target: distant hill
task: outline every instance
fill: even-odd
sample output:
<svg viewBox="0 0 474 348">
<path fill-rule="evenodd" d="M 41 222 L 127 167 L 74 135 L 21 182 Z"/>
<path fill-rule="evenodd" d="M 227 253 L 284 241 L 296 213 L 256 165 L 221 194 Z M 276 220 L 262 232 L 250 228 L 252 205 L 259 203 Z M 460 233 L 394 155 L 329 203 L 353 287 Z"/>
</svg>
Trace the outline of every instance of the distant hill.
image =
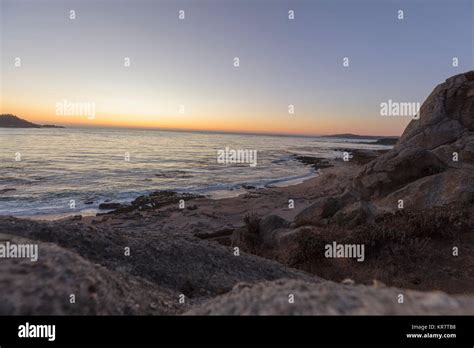
<svg viewBox="0 0 474 348">
<path fill-rule="evenodd" d="M 328 135 L 322 136 L 325 137 L 339 138 L 350 139 L 378 139 L 393 138 L 397 138 L 399 137 L 391 136 L 378 136 L 364 135 L 360 135 L 348 133 L 341 133 L 343 134 L 338 134 Z"/>
<path fill-rule="evenodd" d="M 375 142 L 359 142 L 365 144 L 390 145 L 393 145 L 398 141 L 399 137 L 393 136 L 380 136 L 360 135 L 348 133 L 344 133 L 342 134 L 338 134 L 322 136 L 328 138 L 353 139 L 376 140 Z"/>
<path fill-rule="evenodd" d="M 61 126 L 49 125 L 40 125 L 27 121 L 16 116 L 11 114 L 1 114 L 0 117 L 0 128 L 65 128 Z"/>
</svg>

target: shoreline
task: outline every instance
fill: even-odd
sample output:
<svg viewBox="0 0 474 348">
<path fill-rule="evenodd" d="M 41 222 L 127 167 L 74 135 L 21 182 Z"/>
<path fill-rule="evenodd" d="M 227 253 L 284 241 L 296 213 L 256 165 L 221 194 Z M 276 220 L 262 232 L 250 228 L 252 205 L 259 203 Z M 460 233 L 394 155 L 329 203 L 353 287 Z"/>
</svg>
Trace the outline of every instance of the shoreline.
<svg viewBox="0 0 474 348">
<path fill-rule="evenodd" d="M 331 158 L 311 156 L 304 154 L 294 154 L 295 160 L 312 169 L 308 174 L 296 177 L 268 179 L 268 183 L 261 185 L 252 185 L 244 183 L 234 184 L 238 187 L 229 189 L 195 190 L 188 190 L 156 191 L 149 193 L 138 194 L 125 200 L 98 202 L 97 208 L 85 208 L 79 211 L 69 212 L 26 215 L 0 215 L 1 216 L 11 216 L 21 219 L 28 219 L 36 221 L 57 221 L 74 217 L 93 217 L 102 214 L 106 214 L 115 210 L 113 209 L 102 209 L 98 207 L 102 204 L 119 204 L 125 207 L 138 198 L 152 195 L 157 192 L 172 192 L 179 194 L 201 195 L 212 200 L 219 200 L 235 198 L 248 194 L 255 194 L 256 190 L 277 189 L 306 184 L 304 183 L 321 175 L 321 171 L 335 166 L 342 161 L 340 157 Z M 364 164 L 387 151 L 384 149 L 334 149 L 334 151 L 341 152 L 346 151 L 351 153 L 351 161 L 359 165 Z"/>
<path fill-rule="evenodd" d="M 453 262 L 464 263 L 463 269 L 471 269 L 472 260 L 466 255 L 458 261 L 439 257 L 443 266 L 432 270 L 434 260 L 427 266 L 423 260 L 428 258 L 420 254 L 423 259 L 415 262 L 419 265 L 413 268 L 410 259 L 386 259 L 382 265 L 368 255 L 364 262 L 347 263 L 346 259 L 322 259 L 316 254 L 308 254 L 307 245 L 336 242 L 345 243 L 355 238 L 354 244 L 371 244 L 366 240 L 357 240 L 359 234 L 363 237 L 371 234 L 373 229 L 382 228 L 372 224 L 362 225 L 362 232 L 354 233 L 354 228 L 339 227 L 333 224 L 328 225 L 298 227 L 295 223 L 297 217 L 321 198 L 340 196 L 368 159 L 365 152 L 345 163 L 342 159 L 328 160 L 325 167 L 314 176 L 294 185 L 249 189 L 237 196 L 217 199 L 204 196 L 189 195 L 173 192 L 157 192 L 153 195 L 138 197 L 135 205 L 85 216 L 66 216 L 59 219 L 29 218 L 13 218 L 16 226 L 23 224 L 47 224 L 59 232 L 72 225 L 74 229 L 96 231 L 111 230 L 116 238 L 131 238 L 135 231 L 146 232 L 141 243 L 145 246 L 151 238 L 167 239 L 166 248 L 182 238 L 196 240 L 197 245 L 221 246 L 229 253 L 237 244 L 243 255 L 253 255 L 263 260 L 273 261 L 282 266 L 301 271 L 324 280 L 338 283 L 348 281 L 366 286 L 374 284 L 424 291 L 441 290 L 451 294 L 462 294 L 474 292 L 474 288 L 467 278 L 452 272 Z M 272 233 L 272 238 L 263 244 L 254 245 L 245 239 L 253 220 L 260 225 L 270 224 L 270 230 L 258 233 Z M 378 224 L 382 226 L 401 225 L 400 229 L 404 231 L 403 223 L 413 218 L 399 217 L 383 218 Z M 405 263 L 407 275 L 401 276 L 385 274 L 394 262 Z M 433 240 L 433 250 L 441 250 L 443 245 L 451 242 Z M 185 200 L 185 207 L 181 210 L 177 204 L 181 198 Z M 459 209 L 444 208 L 446 212 L 457 214 Z M 289 207 L 290 200 L 294 203 L 294 207 Z M 421 215 L 430 214 L 429 210 Z M 245 277 L 241 276 L 240 281 L 244 281 Z M 10 218 L 2 216 L 4 220 Z"/>
<path fill-rule="evenodd" d="M 6 259 L 0 263 L 0 285 L 7 290 L 2 314 L 89 315 L 93 314 L 134 315 L 214 314 L 341 315 L 473 314 L 474 309 L 474 177 L 473 137 L 474 71 L 450 77 L 435 88 L 421 108 L 420 121 L 412 120 L 392 150 L 379 151 L 357 150 L 333 160 L 302 156 L 299 160 L 320 171 L 320 175 L 292 186 L 257 188 L 231 198 L 213 199 L 199 195 L 161 191 L 138 197 L 125 206 L 112 202 L 102 207 L 116 209 L 94 216 L 74 216 L 57 221 L 36 221 L 0 216 L 0 240 L 14 244 L 38 244 L 39 256 L 36 262 L 25 259 Z M 72 290 L 77 298 L 80 305 L 69 306 L 67 300 Z M 294 295 L 295 302 L 288 302 L 288 294 Z"/>
<path fill-rule="evenodd" d="M 320 173 L 314 171 L 300 178 L 285 180 L 280 180 L 276 179 L 273 184 L 267 184 L 261 187 L 240 187 L 235 189 L 206 191 L 203 197 L 216 201 L 236 198 L 250 193 L 254 193 L 259 190 L 262 190 L 278 188 L 285 188 L 304 184 L 308 181 L 317 177 Z M 114 211 L 114 209 L 87 208 L 79 211 L 68 213 L 47 214 L 25 215 L 0 215 L 4 217 L 11 216 L 20 219 L 27 219 L 35 221 L 59 221 L 61 220 L 80 216 L 84 218 L 89 217 L 94 217 L 99 216 L 96 214 L 106 214 Z M 192 195 L 199 194 L 199 191 L 186 191 L 177 190 L 173 191 L 155 191 L 158 192 L 172 192 L 178 194 L 188 194 Z M 125 205 L 140 197 L 146 196 L 148 195 L 138 195 L 127 201 L 120 203 Z"/>
</svg>

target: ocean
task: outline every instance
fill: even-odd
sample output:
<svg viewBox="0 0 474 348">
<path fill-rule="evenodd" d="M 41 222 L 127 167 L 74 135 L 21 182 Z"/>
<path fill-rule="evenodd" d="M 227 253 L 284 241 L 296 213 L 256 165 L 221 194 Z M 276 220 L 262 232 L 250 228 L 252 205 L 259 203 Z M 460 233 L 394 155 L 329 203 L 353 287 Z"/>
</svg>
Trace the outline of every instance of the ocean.
<svg viewBox="0 0 474 348">
<path fill-rule="evenodd" d="M 92 215 L 98 211 L 99 204 L 105 202 L 129 202 L 140 195 L 162 190 L 196 193 L 218 198 L 238 195 L 250 187 L 281 186 L 298 183 L 317 174 L 314 169 L 295 160 L 294 155 L 302 155 L 333 158 L 341 155 L 340 148 L 348 149 L 353 148 L 386 149 L 391 147 L 356 143 L 361 141 L 370 142 L 374 140 L 286 136 L 235 134 L 129 129 L 95 128 L 34 129 L 18 128 L 0 128 L 0 141 L 2 150 L 0 156 L 0 215 L 27 216 L 64 216 L 74 214 Z M 240 156 L 236 153 L 243 154 L 255 153 L 257 165 L 251 165 L 252 156 Z M 219 161 L 219 153 L 226 152 L 226 162 Z M 232 151 L 237 154 L 236 158 L 232 158 Z"/>
</svg>

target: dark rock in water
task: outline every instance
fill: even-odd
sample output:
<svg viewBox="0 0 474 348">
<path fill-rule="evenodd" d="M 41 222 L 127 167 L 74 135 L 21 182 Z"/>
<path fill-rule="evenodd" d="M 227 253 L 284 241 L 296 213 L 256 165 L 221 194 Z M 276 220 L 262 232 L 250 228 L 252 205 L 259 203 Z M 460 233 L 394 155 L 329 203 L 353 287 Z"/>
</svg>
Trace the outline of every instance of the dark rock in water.
<svg viewBox="0 0 474 348">
<path fill-rule="evenodd" d="M 101 203 L 98 208 L 101 210 L 105 210 L 116 209 L 121 208 L 123 205 L 119 203 Z"/>
<path fill-rule="evenodd" d="M 85 205 L 89 205 L 95 203 L 92 201 L 88 201 L 84 202 Z"/>
<path fill-rule="evenodd" d="M 176 192 L 168 191 L 157 191 L 147 195 L 143 195 L 138 197 L 130 203 L 133 206 L 143 206 L 149 204 L 152 206 L 156 207 L 161 204 L 170 202 L 170 200 L 176 201 L 175 200 L 178 195 Z"/>
<path fill-rule="evenodd" d="M 360 219 L 364 214 L 367 218 L 371 216 L 398 210 L 403 201 L 403 209 L 418 210 L 459 202 L 472 203 L 474 199 L 474 120 L 474 71 L 448 78 L 445 83 L 438 85 L 423 104 L 420 111 L 420 118 L 409 123 L 402 136 L 393 149 L 365 165 L 346 190 L 345 194 L 334 199 L 339 199 L 338 220 L 349 222 L 347 213 Z M 316 202 L 314 207 L 297 215 L 296 221 L 303 223 L 309 220 L 313 223 L 321 219 L 320 206 L 327 203 Z M 307 219 L 311 209 L 315 212 L 311 219 Z M 347 207 L 357 201 L 362 202 L 357 206 Z"/>
<path fill-rule="evenodd" d="M 329 163 L 328 159 L 315 157 L 307 156 L 295 156 L 295 159 L 307 165 L 309 165 L 316 169 L 320 169 L 332 167 L 333 165 Z"/>
<path fill-rule="evenodd" d="M 373 143 L 370 144 L 381 145 L 394 145 L 398 142 L 399 138 L 397 137 L 391 137 L 389 138 L 383 138 L 379 139 Z"/>
<path fill-rule="evenodd" d="M 327 281 L 315 283 L 308 283 L 298 280 L 287 280 L 283 279 L 270 282 L 266 282 L 254 285 L 238 284 L 231 292 L 213 299 L 187 312 L 186 315 L 459 315 L 463 314 L 468 315 L 474 311 L 474 298 L 466 296 L 452 296 L 439 292 L 422 292 L 392 288 L 377 287 L 358 285 L 344 285 Z M 396 300 L 399 294 L 404 294 L 404 304 L 400 305 Z M 294 303 L 290 303 L 289 298 L 291 293 L 294 297 Z"/>
<path fill-rule="evenodd" d="M 245 184 L 241 186 L 243 187 L 241 188 L 247 189 L 245 190 L 255 189 L 256 187 L 251 185 L 247 185 Z"/>
<path fill-rule="evenodd" d="M 373 142 L 357 142 L 361 144 L 376 145 L 385 145 L 387 146 L 394 145 L 398 142 L 399 138 L 400 137 L 389 137 L 385 138 L 380 138 Z"/>
<path fill-rule="evenodd" d="M 171 191 L 157 191 L 147 195 L 139 196 L 128 205 L 117 203 L 104 203 L 99 205 L 99 209 L 113 209 L 113 211 L 106 214 L 116 214 L 127 213 L 135 211 L 140 211 L 157 209 L 172 204 L 178 204 L 182 200 L 188 200 L 201 197 L 202 196 L 185 193 L 178 193 Z M 194 208 L 189 209 L 193 210 Z"/>
<path fill-rule="evenodd" d="M 157 177 L 164 178 L 169 178 L 176 179 L 181 178 L 179 179 L 187 178 L 191 178 L 194 176 L 193 175 L 185 171 L 179 170 L 170 170 L 166 171 L 162 170 L 164 171 L 160 171 L 154 175 Z"/>
</svg>

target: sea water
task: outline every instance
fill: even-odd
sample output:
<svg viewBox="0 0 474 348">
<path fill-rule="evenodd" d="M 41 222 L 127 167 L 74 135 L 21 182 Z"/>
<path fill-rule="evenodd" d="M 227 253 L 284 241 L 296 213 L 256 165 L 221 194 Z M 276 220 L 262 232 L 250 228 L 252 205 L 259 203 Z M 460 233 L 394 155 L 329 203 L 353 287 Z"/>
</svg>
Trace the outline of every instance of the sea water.
<svg viewBox="0 0 474 348">
<path fill-rule="evenodd" d="M 219 198 L 238 194 L 249 187 L 279 186 L 296 183 L 315 175 L 315 170 L 295 160 L 294 155 L 303 155 L 330 158 L 336 157 L 341 153 L 336 149 L 359 148 L 381 149 L 387 147 L 357 143 L 353 140 L 332 138 L 215 133 L 110 128 L 14 129 L 0 128 L 0 215 L 29 216 L 59 214 L 92 214 L 96 212 L 99 204 L 105 202 L 129 202 L 138 196 L 160 190 L 197 193 Z M 238 151 L 256 151 L 256 165 L 218 161 L 218 154 L 227 149 Z"/>
</svg>

